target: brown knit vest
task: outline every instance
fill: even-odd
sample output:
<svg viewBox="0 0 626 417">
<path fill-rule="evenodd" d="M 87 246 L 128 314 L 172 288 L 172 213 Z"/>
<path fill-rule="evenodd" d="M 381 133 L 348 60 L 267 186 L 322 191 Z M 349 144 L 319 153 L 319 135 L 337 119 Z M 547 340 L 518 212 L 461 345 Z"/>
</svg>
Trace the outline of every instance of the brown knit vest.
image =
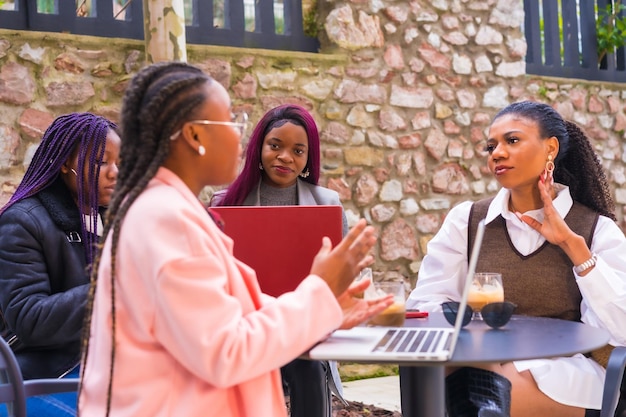
<svg viewBox="0 0 626 417">
<path fill-rule="evenodd" d="M 580 304 L 582 298 L 572 271 L 573 264 L 563 251 L 557 246 L 546 241 L 538 250 L 526 256 L 519 253 L 511 242 L 503 216 L 499 216 L 487 225 L 476 270 L 480 272 L 501 272 L 506 300 L 517 304 L 516 314 L 564 319 L 574 321 L 580 321 Z M 586 243 L 590 247 L 599 215 L 588 207 L 575 203 L 564 220 L 575 233 L 585 238 Z M 476 233 L 478 222 L 485 217 L 492 198 L 474 203 L 469 215 L 468 242 L 468 253 L 471 253 Z M 595 360 L 605 367 L 612 347 L 607 346 L 591 353 Z"/>
<path fill-rule="evenodd" d="M 476 270 L 480 272 L 502 272 L 502 282 L 504 286 L 504 296 L 506 300 L 514 302 L 518 306 L 514 313 L 531 316 L 550 317 L 580 322 L 580 303 L 582 298 L 572 271 L 572 263 L 564 252 L 557 246 L 546 242 L 537 250 L 526 256 L 519 253 L 511 241 L 503 216 L 499 216 L 487 226 Z M 564 219 L 573 232 L 584 237 L 588 246 L 591 242 L 598 218 L 598 213 L 582 205 L 576 203 Z M 468 242 L 468 253 L 471 253 L 478 222 L 485 217 L 492 199 L 475 202 L 470 213 L 470 218 Z"/>
</svg>

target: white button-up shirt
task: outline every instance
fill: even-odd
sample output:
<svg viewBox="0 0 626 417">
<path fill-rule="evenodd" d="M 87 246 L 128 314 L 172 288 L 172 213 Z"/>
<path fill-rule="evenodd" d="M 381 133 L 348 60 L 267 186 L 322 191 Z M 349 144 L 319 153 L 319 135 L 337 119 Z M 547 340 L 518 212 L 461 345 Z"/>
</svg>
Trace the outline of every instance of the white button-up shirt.
<svg viewBox="0 0 626 417">
<path fill-rule="evenodd" d="M 590 250 L 598 255 L 597 265 L 583 277 L 574 274 L 582 296 L 581 309 L 581 320 L 585 323 L 605 329 L 611 334 L 611 345 L 626 345 L 626 238 L 614 221 L 601 215 L 596 226 Z M 429 311 L 439 311 L 441 302 L 460 299 L 461 287 L 467 272 L 467 242 L 469 213 L 473 202 L 467 201 L 450 210 L 441 228 L 429 243 L 419 271 L 416 287 L 407 299 L 407 308 L 417 308 Z M 541 390 L 556 401 L 577 407 L 600 409 L 605 371 L 594 361 L 580 354 L 573 357 L 522 361 L 515 362 L 518 371 L 530 370 Z M 527 255 L 537 250 L 545 241 L 544 237 L 521 220 L 507 208 L 511 192 L 502 188 L 491 203 L 486 216 L 486 223 L 491 222 L 500 215 L 504 218 L 511 241 L 521 254 Z M 568 187 L 556 184 L 558 194 L 552 203 L 563 219 L 572 207 L 573 203 Z M 542 222 L 544 213 L 542 208 L 524 213 Z"/>
</svg>

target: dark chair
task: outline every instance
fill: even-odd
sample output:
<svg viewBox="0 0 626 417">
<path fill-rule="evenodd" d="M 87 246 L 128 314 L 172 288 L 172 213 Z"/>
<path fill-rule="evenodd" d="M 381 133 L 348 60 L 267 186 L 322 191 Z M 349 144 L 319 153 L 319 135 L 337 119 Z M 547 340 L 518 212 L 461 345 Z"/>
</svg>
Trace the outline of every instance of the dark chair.
<svg viewBox="0 0 626 417">
<path fill-rule="evenodd" d="M 79 378 L 53 379 L 36 379 L 24 381 L 17 360 L 8 344 L 0 337 L 0 404 L 6 404 L 10 417 L 26 417 L 26 398 L 33 396 L 76 391 L 78 387 Z"/>
<path fill-rule="evenodd" d="M 608 362 L 605 380 L 601 412 L 600 417 L 626 417 L 626 410 L 622 409 L 618 415 L 615 414 L 619 403 L 621 400 L 620 408 L 624 408 L 624 402 L 626 402 L 626 398 L 624 393 L 626 390 L 624 378 L 624 373 L 626 366 L 626 347 L 615 347 L 611 354 Z M 620 394 L 622 397 L 620 401 Z"/>
</svg>

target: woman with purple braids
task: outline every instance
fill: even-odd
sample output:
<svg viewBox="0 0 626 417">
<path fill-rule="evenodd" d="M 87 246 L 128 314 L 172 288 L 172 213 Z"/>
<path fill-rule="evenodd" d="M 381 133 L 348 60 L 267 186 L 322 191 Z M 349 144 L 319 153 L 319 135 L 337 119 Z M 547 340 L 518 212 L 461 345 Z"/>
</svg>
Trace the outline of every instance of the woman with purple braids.
<svg viewBox="0 0 626 417">
<path fill-rule="evenodd" d="M 10 200 L 0 211 L 0 324 L 3 336 L 10 344 L 17 357 L 24 379 L 77 377 L 81 346 L 80 341 L 89 287 L 90 266 L 95 256 L 98 237 L 103 229 L 101 215 L 109 203 L 116 184 L 120 144 L 115 124 L 100 116 L 88 113 L 73 113 L 57 117 L 46 131 L 21 182 Z M 28 406 L 29 416 L 73 416 L 76 412 L 76 393 L 30 398 Z"/>
</svg>

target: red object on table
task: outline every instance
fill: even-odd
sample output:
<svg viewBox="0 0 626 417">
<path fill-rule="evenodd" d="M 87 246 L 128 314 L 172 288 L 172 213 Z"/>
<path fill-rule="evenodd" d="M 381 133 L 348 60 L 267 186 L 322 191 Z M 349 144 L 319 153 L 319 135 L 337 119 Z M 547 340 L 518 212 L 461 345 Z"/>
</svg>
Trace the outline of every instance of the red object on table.
<svg viewBox="0 0 626 417">
<path fill-rule="evenodd" d="M 407 310 L 406 313 L 406 318 L 424 318 L 428 317 L 428 313 L 427 311 L 411 310 Z"/>
</svg>

